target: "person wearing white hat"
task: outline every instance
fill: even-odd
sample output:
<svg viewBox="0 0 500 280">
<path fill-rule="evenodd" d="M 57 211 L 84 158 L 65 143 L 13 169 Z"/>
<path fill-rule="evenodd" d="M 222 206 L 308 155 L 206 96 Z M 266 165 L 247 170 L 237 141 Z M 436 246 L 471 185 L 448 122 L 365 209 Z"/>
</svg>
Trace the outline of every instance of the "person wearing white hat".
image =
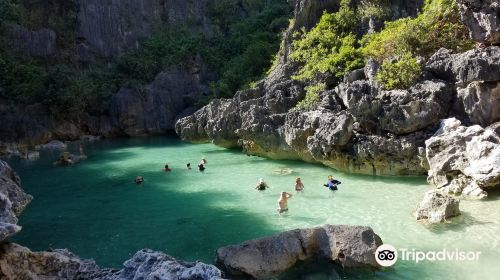
<svg viewBox="0 0 500 280">
<path fill-rule="evenodd" d="M 269 187 L 266 182 L 265 182 L 263 178 L 260 178 L 258 183 L 255 188 L 256 189 L 260 191 L 264 191 L 266 188 L 270 188 Z"/>
</svg>

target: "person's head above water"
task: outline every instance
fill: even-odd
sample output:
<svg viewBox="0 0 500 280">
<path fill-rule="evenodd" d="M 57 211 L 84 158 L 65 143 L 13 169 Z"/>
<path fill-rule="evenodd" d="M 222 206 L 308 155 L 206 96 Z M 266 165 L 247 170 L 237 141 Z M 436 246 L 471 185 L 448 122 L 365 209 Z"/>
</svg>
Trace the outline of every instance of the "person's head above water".
<svg viewBox="0 0 500 280">
<path fill-rule="evenodd" d="M 164 167 L 166 168 L 164 169 L 166 169 L 170 168 L 169 167 L 168 163 L 167 165 L 166 163 Z"/>
<path fill-rule="evenodd" d="M 192 166 L 191 165 L 190 163 L 187 163 L 187 166 L 188 168 Z"/>
<path fill-rule="evenodd" d="M 260 178 L 259 181 L 259 183 L 262 183 L 260 184 L 264 183 L 264 178 Z"/>
<path fill-rule="evenodd" d="M 328 180 L 333 180 L 333 176 L 331 175 L 329 175 L 328 178 Z"/>
<path fill-rule="evenodd" d="M 296 178 L 296 183 L 300 183 L 301 182 L 301 178 L 299 177 Z"/>
</svg>

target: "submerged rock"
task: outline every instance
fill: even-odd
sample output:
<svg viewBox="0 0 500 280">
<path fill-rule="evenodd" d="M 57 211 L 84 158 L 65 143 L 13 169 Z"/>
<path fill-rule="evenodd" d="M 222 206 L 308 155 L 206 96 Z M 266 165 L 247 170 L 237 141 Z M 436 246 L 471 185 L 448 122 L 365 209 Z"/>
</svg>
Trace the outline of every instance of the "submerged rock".
<svg viewBox="0 0 500 280">
<path fill-rule="evenodd" d="M 37 149 L 41 149 L 58 150 L 64 150 L 67 148 L 67 144 L 66 144 L 61 141 L 55 140 L 53 140 L 46 144 L 38 145 L 37 144 Z"/>
<path fill-rule="evenodd" d="M 483 128 L 478 125 L 467 127 L 461 125 L 461 122 L 454 118 L 450 118 L 442 121 L 440 129 L 431 138 L 426 141 L 426 155 L 429 165 L 428 182 L 448 193 L 461 194 L 471 197 L 478 198 L 485 198 L 487 195 L 486 190 L 500 187 L 500 138 L 494 126 Z"/>
<path fill-rule="evenodd" d="M 268 278 L 279 274 L 291 268 L 298 262 L 318 257 L 330 261 L 338 262 L 345 267 L 378 267 L 375 258 L 375 251 L 382 242 L 379 236 L 375 234 L 371 228 L 359 226 L 343 226 L 325 225 L 320 227 L 287 231 L 280 234 L 244 242 L 240 244 L 223 247 L 217 250 L 217 264 L 233 276 L 244 275 L 256 278 Z"/>
<path fill-rule="evenodd" d="M 416 218 L 419 222 L 421 220 L 425 220 L 431 223 L 436 223 L 445 222 L 447 219 L 461 215 L 459 208 L 459 200 L 445 194 L 438 190 L 431 190 L 426 192 L 423 199 L 419 204 L 415 213 Z"/>
</svg>

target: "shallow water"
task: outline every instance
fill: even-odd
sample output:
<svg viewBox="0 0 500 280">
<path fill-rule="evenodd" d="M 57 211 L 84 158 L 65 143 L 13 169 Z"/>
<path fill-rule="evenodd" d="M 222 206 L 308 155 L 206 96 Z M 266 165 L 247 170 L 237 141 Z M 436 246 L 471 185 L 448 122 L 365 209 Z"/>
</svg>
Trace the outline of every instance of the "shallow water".
<svg viewBox="0 0 500 280">
<path fill-rule="evenodd" d="M 179 259 L 212 262 L 218 247 L 291 229 L 326 224 L 370 225 L 385 242 L 400 248 L 423 250 L 466 250 L 481 251 L 480 261 L 419 262 L 400 261 L 393 267 L 376 272 L 347 270 L 333 273 L 331 267 L 320 266 L 300 268 L 282 278 L 288 279 L 495 279 L 500 273 L 500 200 L 497 193 L 485 202 L 461 201 L 461 208 L 464 215 L 450 223 L 432 227 L 427 227 L 414 221 L 410 215 L 428 187 L 424 178 L 379 178 L 341 173 L 321 166 L 294 161 L 277 161 L 247 156 L 237 151 L 220 148 L 210 144 L 191 145 L 172 137 L 107 140 L 84 146 L 89 159 L 81 164 L 69 167 L 55 167 L 51 163 L 59 153 L 44 152 L 40 160 L 34 162 L 8 160 L 22 177 L 24 190 L 36 197 L 19 219 L 24 230 L 12 240 L 37 251 L 52 248 L 67 248 L 84 258 L 94 258 L 100 266 L 121 267 L 121 263 L 142 247 L 161 250 Z M 288 191 L 294 195 L 289 202 L 289 213 L 279 217 L 276 212 L 276 201 L 281 191 Z M 338 192 L 332 193 L 322 186 L 329 173 L 342 181 Z M 302 194 L 294 194 L 294 180 L 298 175 L 303 179 L 306 191 Z M 253 189 L 260 177 L 264 177 L 270 186 L 264 193 Z M 208 157 L 207 169 L 203 174 L 194 169 L 202 156 Z M 294 172 L 289 175 L 277 175 L 273 171 L 281 168 L 291 168 Z M 144 175 L 145 183 L 139 186 L 133 182 L 136 175 Z M 161 170 L 166 161 L 174 171 L 166 173 Z M 192 162 L 193 170 L 185 170 L 186 162 Z"/>
</svg>

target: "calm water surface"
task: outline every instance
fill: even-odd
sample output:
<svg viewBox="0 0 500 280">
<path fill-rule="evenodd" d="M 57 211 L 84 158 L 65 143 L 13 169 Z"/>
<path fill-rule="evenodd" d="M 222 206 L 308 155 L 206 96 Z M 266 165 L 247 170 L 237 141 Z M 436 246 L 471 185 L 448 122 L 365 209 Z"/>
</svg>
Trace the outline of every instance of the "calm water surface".
<svg viewBox="0 0 500 280">
<path fill-rule="evenodd" d="M 173 137 L 107 140 L 84 146 L 89 159 L 81 164 L 69 167 L 56 167 L 51 164 L 59 153 L 43 152 L 41 159 L 33 162 L 8 160 L 22 177 L 24 190 L 36 197 L 19 219 L 24 230 L 13 240 L 35 250 L 45 250 L 51 248 L 66 248 L 85 258 L 94 258 L 100 266 L 119 267 L 139 249 L 146 248 L 163 251 L 179 259 L 211 262 L 218 247 L 291 229 L 326 224 L 370 225 L 384 241 L 396 247 L 423 250 L 470 250 L 482 252 L 479 261 L 431 262 L 412 263 L 399 261 L 394 267 L 377 272 L 343 271 L 337 272 L 327 265 L 301 266 L 281 278 L 286 279 L 496 279 L 500 273 L 500 202 L 498 193 L 485 202 L 461 201 L 463 216 L 447 224 L 431 227 L 414 222 L 411 213 L 428 188 L 424 178 L 379 178 L 341 173 L 321 166 L 294 161 L 278 161 L 246 156 L 238 151 L 228 150 L 209 144 L 194 145 L 185 143 Z M 276 212 L 276 202 L 281 191 L 288 191 L 294 195 L 289 202 L 289 213 L 280 217 Z M 332 193 L 322 186 L 330 173 L 342 182 L 338 192 Z M 264 192 L 257 192 L 253 188 L 260 177 L 264 177 L 271 188 Z M 298 175 L 305 184 L 305 193 L 295 195 L 293 182 Z M 208 159 L 207 170 L 201 174 L 195 167 L 203 155 Z M 294 172 L 288 175 L 275 174 L 276 169 L 289 168 Z M 136 175 L 143 175 L 145 183 L 139 186 L 133 182 Z M 166 161 L 174 171 L 166 173 L 161 170 Z M 184 165 L 190 161 L 194 170 L 187 171 Z"/>
</svg>

